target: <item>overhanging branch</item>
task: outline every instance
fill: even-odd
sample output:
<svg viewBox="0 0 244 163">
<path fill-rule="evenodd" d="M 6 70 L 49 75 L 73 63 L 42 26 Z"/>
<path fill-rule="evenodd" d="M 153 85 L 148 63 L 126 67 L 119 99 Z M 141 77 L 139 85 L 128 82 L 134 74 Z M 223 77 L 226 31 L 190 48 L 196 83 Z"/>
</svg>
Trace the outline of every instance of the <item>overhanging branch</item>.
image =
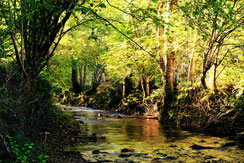
<svg viewBox="0 0 244 163">
<path fill-rule="evenodd" d="M 125 34 L 119 29 L 109 21 L 105 18 L 102 17 L 97 14 L 98 13 L 93 12 L 94 14 L 102 20 L 106 22 L 121 34 L 126 38 L 132 42 L 142 50 L 148 54 L 152 57 L 154 57 L 156 56 L 146 50 L 144 48 L 131 38 Z"/>
</svg>

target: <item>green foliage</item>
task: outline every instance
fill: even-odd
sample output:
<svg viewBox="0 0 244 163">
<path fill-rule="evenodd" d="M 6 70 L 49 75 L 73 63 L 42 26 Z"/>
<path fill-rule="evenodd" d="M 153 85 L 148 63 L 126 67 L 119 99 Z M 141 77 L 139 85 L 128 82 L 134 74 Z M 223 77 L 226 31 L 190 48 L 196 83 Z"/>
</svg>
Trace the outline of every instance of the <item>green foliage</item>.
<svg viewBox="0 0 244 163">
<path fill-rule="evenodd" d="M 34 148 L 36 148 L 35 147 L 34 143 L 25 143 L 19 139 L 15 138 L 9 137 L 9 140 L 8 140 L 11 152 L 15 155 L 13 157 L 15 158 L 14 162 L 24 162 L 22 163 L 31 162 L 38 162 L 45 163 L 48 156 L 43 154 L 37 155 Z"/>
<path fill-rule="evenodd" d="M 92 104 L 92 106 L 98 108 L 102 108 L 106 110 L 112 109 L 109 107 L 112 107 L 119 103 L 121 101 L 122 97 L 122 92 L 118 90 L 122 89 L 121 88 L 121 85 L 117 83 L 106 82 L 102 82 L 96 89 L 96 91 L 94 95 L 89 99 Z"/>
<path fill-rule="evenodd" d="M 153 90 L 152 94 L 151 92 L 151 97 L 155 99 L 163 99 L 164 95 L 164 89 L 162 88 L 158 88 L 160 89 Z"/>
<path fill-rule="evenodd" d="M 127 97 L 122 100 L 119 106 L 119 111 L 126 114 L 140 114 L 144 113 L 144 109 L 142 103 L 143 105 L 143 98 L 142 94 L 135 92 L 137 93 L 132 93 L 127 96 Z"/>
</svg>

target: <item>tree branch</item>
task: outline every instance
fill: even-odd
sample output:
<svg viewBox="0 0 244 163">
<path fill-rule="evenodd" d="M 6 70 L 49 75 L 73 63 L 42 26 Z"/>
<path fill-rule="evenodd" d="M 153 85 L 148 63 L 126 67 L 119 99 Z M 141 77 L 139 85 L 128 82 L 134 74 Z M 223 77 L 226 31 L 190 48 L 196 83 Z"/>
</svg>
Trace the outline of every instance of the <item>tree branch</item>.
<svg viewBox="0 0 244 163">
<path fill-rule="evenodd" d="M 102 20 L 106 22 L 121 34 L 126 38 L 132 42 L 136 45 L 142 50 L 148 54 L 152 57 L 154 57 L 156 56 L 152 54 L 144 49 L 144 48 L 131 38 L 125 34 L 114 25 L 109 21 L 107 19 L 100 16 L 96 13 L 93 11 L 94 14 Z"/>
<path fill-rule="evenodd" d="M 16 58 L 18 63 L 22 70 L 25 78 L 26 78 L 27 80 L 28 76 L 24 68 L 23 64 L 20 59 L 19 53 L 15 39 L 13 33 L 11 32 L 10 34 L 12 42 L 14 46 Z"/>
</svg>

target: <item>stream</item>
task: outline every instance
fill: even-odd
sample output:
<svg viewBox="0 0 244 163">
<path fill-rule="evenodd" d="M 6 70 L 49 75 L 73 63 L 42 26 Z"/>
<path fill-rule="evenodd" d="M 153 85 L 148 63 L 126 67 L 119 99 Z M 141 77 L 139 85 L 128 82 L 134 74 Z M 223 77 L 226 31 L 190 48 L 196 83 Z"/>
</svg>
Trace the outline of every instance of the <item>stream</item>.
<svg viewBox="0 0 244 163">
<path fill-rule="evenodd" d="M 244 150 L 238 149 L 237 145 L 232 141 L 225 138 L 215 137 L 200 133 L 189 132 L 173 126 L 160 124 L 158 120 L 154 119 L 147 119 L 135 118 L 123 115 L 113 112 L 109 112 L 83 107 L 65 107 L 65 111 L 73 115 L 76 120 L 81 121 L 82 135 L 93 135 L 101 138 L 93 142 L 82 143 L 74 147 L 67 147 L 66 151 L 77 151 L 81 152 L 84 158 L 90 162 L 119 162 L 123 163 L 126 162 L 130 163 L 137 162 L 218 162 L 244 162 Z"/>
</svg>

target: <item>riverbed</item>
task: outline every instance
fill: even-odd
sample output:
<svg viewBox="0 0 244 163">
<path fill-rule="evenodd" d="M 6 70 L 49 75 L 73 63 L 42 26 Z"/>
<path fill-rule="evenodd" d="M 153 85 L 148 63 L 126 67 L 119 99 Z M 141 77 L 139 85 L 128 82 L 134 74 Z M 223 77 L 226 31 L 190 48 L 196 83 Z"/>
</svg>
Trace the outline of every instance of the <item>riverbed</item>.
<svg viewBox="0 0 244 163">
<path fill-rule="evenodd" d="M 137 118 L 124 115 L 114 112 L 110 112 L 83 107 L 66 107 L 65 111 L 73 115 L 76 120 L 81 122 L 82 133 L 80 134 L 93 136 L 99 139 L 92 142 L 82 143 L 76 146 L 67 147 L 67 151 L 77 151 L 81 152 L 84 158 L 90 162 L 168 162 L 166 161 L 175 162 L 244 162 L 244 150 L 238 148 L 236 143 L 226 138 L 217 137 L 206 134 L 187 131 L 173 126 L 160 124 L 157 119 L 153 119 Z"/>
</svg>

